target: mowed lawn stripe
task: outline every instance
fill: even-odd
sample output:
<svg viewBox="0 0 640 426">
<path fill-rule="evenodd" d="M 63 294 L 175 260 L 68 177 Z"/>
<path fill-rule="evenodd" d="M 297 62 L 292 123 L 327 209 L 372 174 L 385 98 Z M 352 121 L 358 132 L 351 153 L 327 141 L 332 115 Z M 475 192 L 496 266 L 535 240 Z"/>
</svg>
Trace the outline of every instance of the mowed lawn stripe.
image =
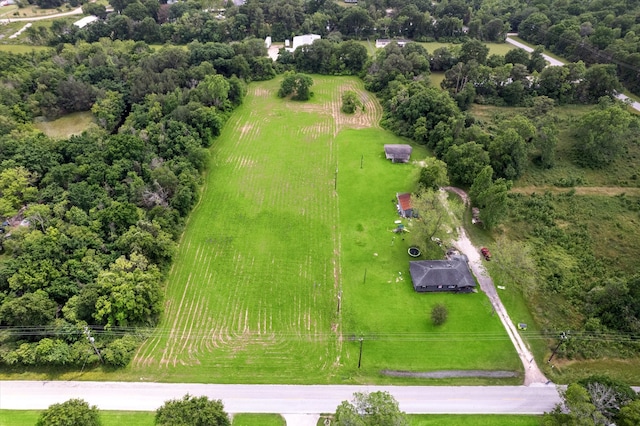
<svg viewBox="0 0 640 426">
<path fill-rule="evenodd" d="M 315 78 L 317 97 L 310 103 L 301 103 L 276 99 L 278 81 L 251 85 L 245 104 L 235 112 L 212 149 L 211 163 L 201 200 L 189 219 L 167 286 L 167 308 L 164 319 L 152 338 L 140 349 L 132 370 L 156 369 L 153 375 L 171 381 L 189 380 L 199 373 L 217 382 L 326 382 L 335 374 L 338 333 L 336 329 L 336 265 L 338 261 L 337 197 L 333 189 L 337 150 L 332 146 L 336 125 L 328 107 L 336 95 L 336 78 Z M 353 85 L 356 79 L 340 79 Z"/>
</svg>

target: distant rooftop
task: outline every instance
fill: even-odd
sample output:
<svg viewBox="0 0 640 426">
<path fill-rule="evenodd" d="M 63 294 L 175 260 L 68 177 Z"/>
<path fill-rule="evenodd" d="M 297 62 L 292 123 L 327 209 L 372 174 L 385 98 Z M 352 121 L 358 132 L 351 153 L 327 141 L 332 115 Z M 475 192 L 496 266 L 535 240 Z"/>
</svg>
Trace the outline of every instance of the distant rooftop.
<svg viewBox="0 0 640 426">
<path fill-rule="evenodd" d="M 305 45 L 310 45 L 316 40 L 321 39 L 321 36 L 316 34 L 308 34 L 304 35 L 298 36 L 293 37 L 291 51 L 295 51 L 298 47 Z"/>
<path fill-rule="evenodd" d="M 83 18 L 77 21 L 72 24 L 80 28 L 83 28 L 89 24 L 98 20 L 100 19 L 96 16 L 92 15 L 84 17 Z"/>
</svg>

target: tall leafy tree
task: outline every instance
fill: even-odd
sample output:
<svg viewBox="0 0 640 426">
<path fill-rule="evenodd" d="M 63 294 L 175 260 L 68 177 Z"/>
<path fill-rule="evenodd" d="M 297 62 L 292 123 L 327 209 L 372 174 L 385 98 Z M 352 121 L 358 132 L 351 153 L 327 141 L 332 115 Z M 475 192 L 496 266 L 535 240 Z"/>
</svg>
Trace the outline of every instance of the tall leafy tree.
<svg viewBox="0 0 640 426">
<path fill-rule="evenodd" d="M 490 164 L 489 154 L 482 145 L 472 142 L 468 142 L 460 145 L 454 145 L 450 146 L 443 157 L 448 166 L 450 175 L 453 181 L 465 185 L 471 185 L 476 177 L 484 167 Z"/>
<path fill-rule="evenodd" d="M 292 94 L 292 99 L 304 101 L 310 99 L 311 95 L 310 87 L 312 86 L 313 82 L 312 78 L 304 74 L 289 72 L 291 73 L 286 73 L 278 93 L 278 97 L 286 97 Z"/>
<path fill-rule="evenodd" d="M 25 293 L 20 297 L 7 300 L 0 308 L 0 324 L 11 326 L 41 326 L 46 325 L 52 322 L 55 316 L 57 308 L 56 303 L 49 298 L 46 292 L 39 290 L 32 293 Z"/>
<path fill-rule="evenodd" d="M 35 426 L 99 426 L 102 424 L 97 406 L 91 406 L 85 401 L 81 399 L 72 399 L 59 404 L 54 404 L 42 413 Z"/>
<path fill-rule="evenodd" d="M 154 324 L 157 320 L 160 313 L 162 295 L 160 286 L 162 277 L 156 265 L 150 265 L 144 256 L 132 253 L 129 260 L 123 256 L 110 265 L 109 270 L 101 272 L 97 279 L 100 296 L 96 299 L 94 318 L 107 326 L 129 326 Z"/>
<path fill-rule="evenodd" d="M 601 168 L 610 164 L 625 151 L 632 118 L 631 114 L 622 106 L 605 102 L 598 108 L 582 116 L 576 130 L 576 142 L 575 146 L 577 162 L 583 166 L 593 168 Z"/>
<path fill-rule="evenodd" d="M 224 410 L 223 404 L 221 400 L 210 400 L 205 396 L 197 397 L 187 394 L 181 399 L 171 400 L 167 401 L 156 411 L 155 424 L 159 426 L 230 426 L 231 422 L 228 415 Z"/>
<path fill-rule="evenodd" d="M 449 181 L 446 163 L 433 157 L 429 157 L 424 160 L 423 166 L 420 170 L 419 184 L 426 188 L 436 190 L 449 184 Z"/>
<path fill-rule="evenodd" d="M 355 392 L 351 402 L 347 401 L 343 401 L 338 407 L 334 416 L 334 422 L 339 426 L 349 426 L 353 425 L 364 426 L 403 426 L 409 424 L 407 415 L 399 409 L 398 403 L 390 393 L 379 391 L 370 393 L 364 392 Z"/>
<path fill-rule="evenodd" d="M 30 171 L 20 166 L 8 168 L 0 172 L 0 216 L 8 217 L 15 215 L 24 204 L 34 200 L 37 193 L 37 189 L 33 184 L 34 178 Z"/>
</svg>

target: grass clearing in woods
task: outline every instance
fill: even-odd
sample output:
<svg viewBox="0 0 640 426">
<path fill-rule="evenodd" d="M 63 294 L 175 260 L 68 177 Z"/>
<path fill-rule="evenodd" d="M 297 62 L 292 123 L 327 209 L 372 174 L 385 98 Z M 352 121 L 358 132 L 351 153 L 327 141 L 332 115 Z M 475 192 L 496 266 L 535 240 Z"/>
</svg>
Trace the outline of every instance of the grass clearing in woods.
<svg viewBox="0 0 640 426">
<path fill-rule="evenodd" d="M 65 115 L 55 120 L 50 121 L 40 120 L 35 122 L 34 126 L 50 137 L 56 139 L 62 139 L 67 138 L 73 135 L 78 135 L 92 127 L 97 127 L 97 125 L 94 121 L 94 115 L 89 111 L 77 112 Z"/>
<path fill-rule="evenodd" d="M 493 54 L 502 55 L 517 47 L 507 43 L 484 43 L 489 49 L 489 55 Z M 462 44 L 437 42 L 416 42 L 426 48 L 429 54 L 433 54 L 435 50 L 442 47 L 455 48 L 459 48 Z M 380 48 L 376 48 L 376 43 L 375 39 L 360 41 L 359 42 L 367 48 L 368 54 L 372 56 Z"/>
<path fill-rule="evenodd" d="M 50 47 L 19 44 L 11 45 L 13 44 L 0 44 L 0 51 L 13 53 L 18 54 L 29 53 L 33 51 L 41 51 L 51 49 Z"/>
<path fill-rule="evenodd" d="M 531 189 L 536 186 L 542 187 L 538 193 L 543 193 L 546 186 L 555 186 L 565 188 L 573 186 L 580 187 L 640 187 L 640 144 L 631 141 L 627 146 L 627 153 L 616 160 L 610 166 L 599 169 L 584 168 L 575 164 L 575 157 L 574 148 L 576 141 L 573 133 L 577 120 L 583 115 L 596 107 L 592 105 L 566 105 L 556 107 L 553 114 L 558 118 L 558 143 L 555 151 L 556 165 L 550 169 L 543 169 L 532 164 L 528 166 L 521 178 L 514 182 L 515 188 L 524 187 Z M 492 123 L 499 117 L 526 113 L 527 108 L 500 107 L 488 105 L 478 105 L 474 104 L 470 110 L 471 114 L 477 119 L 485 123 Z"/>
</svg>

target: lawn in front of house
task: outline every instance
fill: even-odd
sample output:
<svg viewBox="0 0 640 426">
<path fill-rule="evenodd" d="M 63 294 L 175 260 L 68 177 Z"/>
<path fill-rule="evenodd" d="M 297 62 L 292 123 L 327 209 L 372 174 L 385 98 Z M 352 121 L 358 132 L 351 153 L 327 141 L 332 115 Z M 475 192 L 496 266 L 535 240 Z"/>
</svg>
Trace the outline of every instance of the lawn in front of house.
<svg viewBox="0 0 640 426">
<path fill-rule="evenodd" d="M 395 208 L 396 192 L 414 192 L 419 170 L 417 164 L 392 164 L 384 158 L 383 146 L 385 142 L 385 135 L 372 129 L 343 131 L 337 139 L 341 167 L 339 177 L 342 279 L 343 292 L 342 309 L 344 345 L 343 362 L 346 376 L 355 381 L 367 381 L 379 375 L 381 370 L 431 371 L 452 369 L 521 370 L 514 349 L 498 317 L 493 314 L 485 294 L 415 293 L 410 278 L 408 249 L 413 241 L 411 233 L 398 235 L 391 232 L 398 217 Z M 444 303 L 449 311 L 449 318 L 443 326 L 435 327 L 430 320 L 431 308 L 438 303 Z M 427 152 L 418 146 L 411 155 L 414 160 L 423 160 Z M 453 236 L 453 230 L 449 225 L 438 235 L 444 241 Z M 364 340 L 361 368 L 357 369 L 361 336 Z M 415 225 L 404 219 L 409 230 Z M 440 250 L 440 259 L 444 258 L 444 251 Z"/>
</svg>

